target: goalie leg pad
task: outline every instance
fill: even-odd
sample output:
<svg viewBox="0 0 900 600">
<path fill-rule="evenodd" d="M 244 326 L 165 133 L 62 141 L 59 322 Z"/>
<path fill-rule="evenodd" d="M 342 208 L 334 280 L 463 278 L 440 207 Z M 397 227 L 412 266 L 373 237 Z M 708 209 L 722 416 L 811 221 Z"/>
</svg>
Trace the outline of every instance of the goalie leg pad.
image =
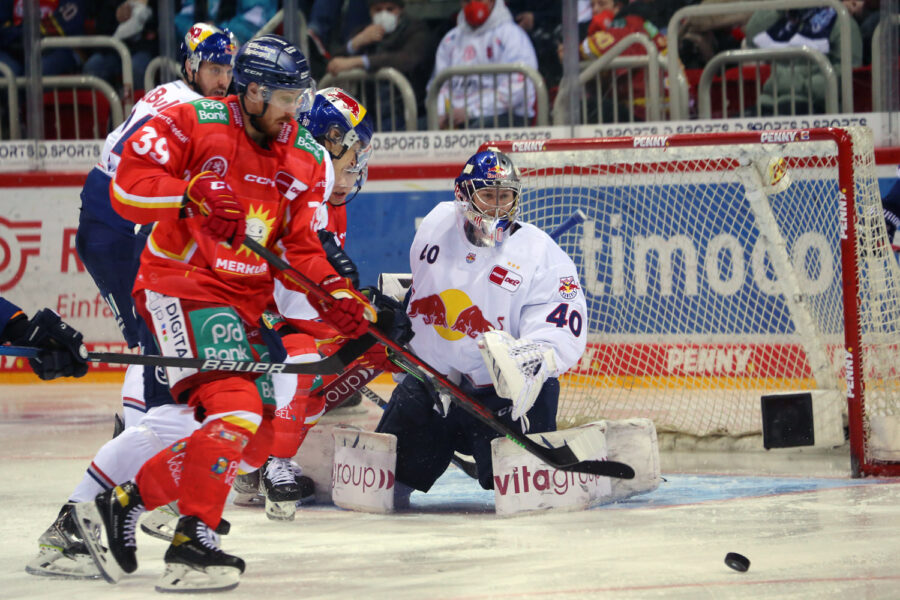
<svg viewBox="0 0 900 600">
<path fill-rule="evenodd" d="M 397 385 L 377 427 L 375 432 L 393 434 L 397 439 L 397 453 L 396 472 L 398 480 L 416 489 L 427 492 L 448 467 L 454 451 L 452 431 L 453 420 L 442 416 L 435 411 L 433 397 L 424 386 L 411 375 Z M 451 410 L 451 415 L 461 411 Z"/>
<path fill-rule="evenodd" d="M 653 422 L 648 419 L 635 418 L 621 420 L 605 421 L 608 459 L 623 462 L 633 467 L 635 474 L 634 479 L 611 479 L 611 501 L 615 502 L 639 494 L 647 493 L 657 489 L 661 481 L 659 453 L 657 435 Z"/>
<path fill-rule="evenodd" d="M 391 434 L 366 432 L 347 428 L 336 428 L 333 433 L 335 443 L 332 498 L 336 506 L 357 511 L 379 513 L 390 513 L 394 511 L 395 471 L 397 456 L 397 438 Z"/>
</svg>

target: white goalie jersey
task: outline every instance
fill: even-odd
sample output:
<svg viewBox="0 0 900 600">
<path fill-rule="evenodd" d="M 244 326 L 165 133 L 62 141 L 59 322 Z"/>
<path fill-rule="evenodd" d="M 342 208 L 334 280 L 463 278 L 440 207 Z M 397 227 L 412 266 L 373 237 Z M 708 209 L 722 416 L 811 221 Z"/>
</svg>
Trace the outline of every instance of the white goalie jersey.
<svg viewBox="0 0 900 600">
<path fill-rule="evenodd" d="M 415 335 L 410 345 L 414 352 L 442 373 L 449 375 L 454 371 L 466 375 L 475 385 L 490 385 L 491 379 L 476 342 L 478 335 L 491 329 L 504 330 L 515 338 L 526 338 L 554 349 L 556 369 L 549 376 L 560 375 L 575 365 L 585 350 L 587 334 L 587 319 L 585 299 L 574 263 L 547 234 L 529 224 L 524 224 L 501 245 L 493 248 L 474 247 L 466 242 L 456 223 L 456 209 L 453 202 L 445 202 L 436 206 L 421 223 L 410 250 L 410 262 L 413 281 L 407 312 L 412 322 Z"/>
</svg>

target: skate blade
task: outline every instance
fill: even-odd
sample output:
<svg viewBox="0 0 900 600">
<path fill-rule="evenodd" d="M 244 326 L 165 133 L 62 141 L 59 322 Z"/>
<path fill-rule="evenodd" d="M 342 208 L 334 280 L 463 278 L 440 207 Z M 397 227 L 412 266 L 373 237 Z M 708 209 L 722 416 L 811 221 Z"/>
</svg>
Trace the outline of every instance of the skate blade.
<svg viewBox="0 0 900 600">
<path fill-rule="evenodd" d="M 113 556 L 107 545 L 107 537 L 99 511 L 93 501 L 79 503 L 75 504 L 75 521 L 81 535 L 101 576 L 109 583 L 117 583 L 123 575 L 124 571 Z"/>
<path fill-rule="evenodd" d="M 165 572 L 158 581 L 155 587 L 157 592 L 168 593 L 182 593 L 217 592 L 230 590 L 238 587 L 241 571 L 235 567 L 211 566 L 199 571 L 183 564 L 167 564 Z"/>
<path fill-rule="evenodd" d="M 296 508 L 296 500 L 290 500 L 277 502 L 266 499 L 265 504 L 266 515 L 270 520 L 291 521 L 295 520 Z"/>
<path fill-rule="evenodd" d="M 245 494 L 237 493 L 234 498 L 233 503 L 235 506 L 259 508 L 264 506 L 265 502 L 265 497 L 257 493 L 249 494 Z"/>
<path fill-rule="evenodd" d="M 153 537 L 169 542 L 174 538 L 175 528 L 179 514 L 169 509 L 167 505 L 149 512 L 140 525 L 141 530 L 145 533 Z"/>
<path fill-rule="evenodd" d="M 67 556 L 54 546 L 41 546 L 39 554 L 26 565 L 25 571 L 32 575 L 64 579 L 100 579 L 101 575 L 90 555 L 77 555 L 73 557 Z"/>
</svg>

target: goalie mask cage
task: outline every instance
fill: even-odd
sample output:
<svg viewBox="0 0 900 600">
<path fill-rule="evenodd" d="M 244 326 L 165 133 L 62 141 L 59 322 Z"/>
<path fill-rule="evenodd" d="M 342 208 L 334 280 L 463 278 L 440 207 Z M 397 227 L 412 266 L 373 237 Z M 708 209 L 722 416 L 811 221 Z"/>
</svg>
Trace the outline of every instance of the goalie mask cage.
<svg viewBox="0 0 900 600">
<path fill-rule="evenodd" d="M 838 409 L 832 419 L 847 419 L 853 475 L 900 475 L 900 269 L 888 244 L 875 173 L 871 131 L 866 128 L 828 129 L 696 134 L 486 143 L 509 154 L 522 175 L 521 219 L 550 232 L 581 208 L 587 220 L 564 233 L 557 242 L 575 260 L 588 305 L 589 345 L 579 364 L 565 375 L 558 417 L 561 428 L 601 418 L 651 417 L 660 432 L 737 438 L 761 433 L 760 396 L 772 393 L 819 389 Z"/>
</svg>

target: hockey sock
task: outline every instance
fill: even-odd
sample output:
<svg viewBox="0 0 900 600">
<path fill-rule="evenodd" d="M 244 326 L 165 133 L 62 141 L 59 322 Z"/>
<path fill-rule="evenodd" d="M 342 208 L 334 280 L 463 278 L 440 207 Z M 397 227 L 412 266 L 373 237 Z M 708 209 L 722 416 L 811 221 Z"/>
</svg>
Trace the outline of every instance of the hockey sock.
<svg viewBox="0 0 900 600">
<path fill-rule="evenodd" d="M 274 434 L 274 418 L 273 414 L 265 414 L 256 433 L 244 449 L 238 469 L 240 473 L 248 473 L 257 470 L 265 463 L 272 451 Z M 271 409 L 274 414 L 274 406 L 268 405 L 264 407 L 267 411 Z"/>
</svg>

